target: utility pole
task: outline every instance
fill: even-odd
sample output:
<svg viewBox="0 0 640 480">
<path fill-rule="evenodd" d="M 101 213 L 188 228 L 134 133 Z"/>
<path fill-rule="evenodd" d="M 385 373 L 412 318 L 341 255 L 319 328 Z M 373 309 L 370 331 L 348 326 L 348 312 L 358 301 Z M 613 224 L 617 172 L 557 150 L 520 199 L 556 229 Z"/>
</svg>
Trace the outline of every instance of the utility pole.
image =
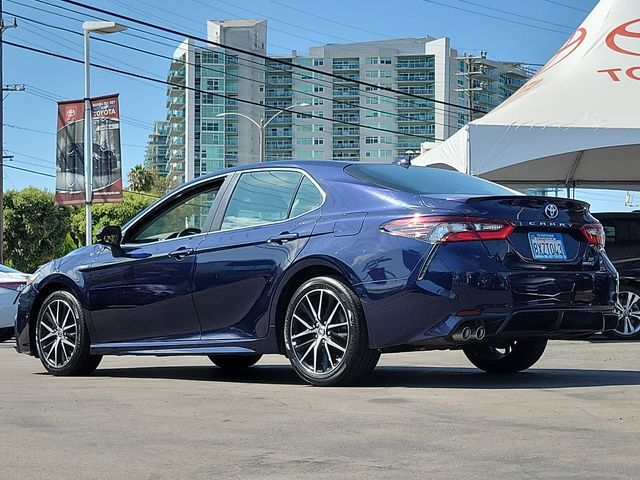
<svg viewBox="0 0 640 480">
<path fill-rule="evenodd" d="M 474 120 L 474 92 L 479 92 L 483 91 L 483 87 L 481 86 L 474 87 L 473 78 L 484 73 L 483 67 L 476 69 L 475 66 L 480 60 L 486 59 L 486 51 L 481 51 L 479 56 L 472 56 L 466 55 L 455 58 L 459 61 L 464 61 L 465 67 L 463 72 L 456 72 L 457 77 L 464 77 L 466 85 L 465 87 L 453 89 L 456 92 L 464 92 L 467 97 L 467 106 L 469 113 L 470 122 Z"/>
<path fill-rule="evenodd" d="M 4 263 L 4 218 L 3 214 L 4 200 L 4 183 L 3 178 L 4 174 L 3 163 L 5 157 L 4 154 L 4 147 L 3 126 L 4 120 L 3 116 L 4 102 L 4 87 L 0 95 L 0 181 L 0 264 Z M 14 28 L 17 26 L 15 18 L 10 20 L 12 21 L 5 23 L 3 16 L 3 11 L 2 0 L 0 0 L 0 86 L 3 86 L 3 60 L 2 56 L 3 46 L 3 34 L 6 29 L 10 28 Z"/>
</svg>

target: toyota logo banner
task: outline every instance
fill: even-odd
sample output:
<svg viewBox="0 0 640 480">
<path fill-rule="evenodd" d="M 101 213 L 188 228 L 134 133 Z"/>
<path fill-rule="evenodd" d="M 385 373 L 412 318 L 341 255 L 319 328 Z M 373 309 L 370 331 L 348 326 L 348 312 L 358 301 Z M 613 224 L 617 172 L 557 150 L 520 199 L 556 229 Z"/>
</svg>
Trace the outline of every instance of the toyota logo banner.
<svg viewBox="0 0 640 480">
<path fill-rule="evenodd" d="M 112 95 L 92 99 L 93 168 L 93 203 L 118 202 L 122 200 L 122 178 L 119 109 L 118 95 Z M 58 102 L 56 162 L 56 192 L 55 199 L 57 205 L 69 205 L 85 203 L 84 149 L 84 102 L 81 100 Z"/>
</svg>

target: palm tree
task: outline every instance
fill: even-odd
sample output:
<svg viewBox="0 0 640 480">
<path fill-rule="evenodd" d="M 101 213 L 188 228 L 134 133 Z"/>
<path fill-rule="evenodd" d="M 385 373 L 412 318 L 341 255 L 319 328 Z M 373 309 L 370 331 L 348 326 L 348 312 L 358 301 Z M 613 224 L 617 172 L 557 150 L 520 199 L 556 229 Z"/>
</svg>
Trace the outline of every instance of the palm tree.
<svg viewBox="0 0 640 480">
<path fill-rule="evenodd" d="M 130 171 L 128 175 L 129 187 L 131 190 L 139 192 L 150 192 L 157 185 L 158 175 L 156 171 L 140 164 L 136 164 Z"/>
</svg>

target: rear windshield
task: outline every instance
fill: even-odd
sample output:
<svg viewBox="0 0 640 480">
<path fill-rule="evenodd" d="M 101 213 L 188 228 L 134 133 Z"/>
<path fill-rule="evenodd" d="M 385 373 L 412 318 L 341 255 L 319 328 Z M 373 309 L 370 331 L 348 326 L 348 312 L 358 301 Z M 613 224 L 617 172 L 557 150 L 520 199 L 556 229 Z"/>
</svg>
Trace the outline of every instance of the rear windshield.
<svg viewBox="0 0 640 480">
<path fill-rule="evenodd" d="M 13 269 L 0 264 L 0 273 L 18 273 L 17 271 Z"/>
<path fill-rule="evenodd" d="M 430 167 L 413 166 L 407 169 L 394 164 L 353 164 L 345 168 L 346 173 L 366 183 L 415 194 L 436 195 L 452 195 L 459 194 L 467 196 L 487 196 L 510 195 L 521 195 L 518 192 L 491 182 L 457 172 Z"/>
</svg>

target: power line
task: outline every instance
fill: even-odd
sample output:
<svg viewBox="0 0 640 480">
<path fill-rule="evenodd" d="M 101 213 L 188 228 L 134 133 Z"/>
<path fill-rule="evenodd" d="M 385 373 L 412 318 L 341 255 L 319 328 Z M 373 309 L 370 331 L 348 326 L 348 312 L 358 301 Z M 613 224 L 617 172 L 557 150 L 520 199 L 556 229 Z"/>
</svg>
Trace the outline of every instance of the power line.
<svg viewBox="0 0 640 480">
<path fill-rule="evenodd" d="M 545 2 L 559 6 L 577 11 L 585 13 L 590 13 L 590 11 L 589 10 L 585 10 L 580 8 L 557 1 L 553 0 L 542 0 L 545 1 Z"/>
<path fill-rule="evenodd" d="M 53 178 L 55 178 L 55 175 L 28 169 L 23 168 L 12 165 L 5 165 L 5 168 L 8 168 L 17 170 L 29 173 L 48 177 Z"/>
<path fill-rule="evenodd" d="M 341 26 L 361 31 L 365 33 L 371 34 L 375 36 L 382 36 L 388 38 L 393 38 L 386 35 L 382 35 L 378 32 L 376 32 L 369 30 L 353 25 L 342 23 L 333 19 L 309 12 L 309 11 L 301 9 L 288 5 L 276 0 L 269 0 L 273 3 L 297 12 L 335 24 Z"/>
<path fill-rule="evenodd" d="M 434 0 L 423 0 L 424 2 L 445 7 L 464 12 L 482 16 L 489 18 L 495 19 L 501 21 L 515 24 L 541 30 L 547 31 L 564 35 L 567 35 L 567 32 L 557 30 L 528 23 L 509 19 L 486 13 L 479 12 L 465 8 L 444 3 L 439 2 Z M 60 0 L 66 2 L 73 2 L 73 0 Z"/>
<path fill-rule="evenodd" d="M 322 121 L 326 121 L 383 132 L 424 139 L 429 137 L 426 135 L 421 135 L 411 134 L 395 130 L 361 124 L 335 118 L 328 118 L 318 115 L 273 106 L 269 108 L 274 110 L 285 111 L 302 115 L 312 118 L 316 118 Z M 163 80 L 131 72 L 118 69 L 104 65 L 96 64 L 91 64 L 95 67 L 121 75 L 134 77 L 165 85 L 175 85 L 170 82 Z M 21 49 L 77 63 L 83 63 L 82 60 L 77 59 L 53 52 L 48 51 L 37 48 L 6 41 L 5 43 L 10 46 Z M 223 98 L 264 108 L 266 106 L 262 103 L 226 95 L 215 92 L 206 91 L 198 88 L 186 86 L 180 86 L 181 88 L 199 93 Z"/>
<path fill-rule="evenodd" d="M 266 87 L 277 87 L 279 85 L 240 75 L 215 69 L 201 64 L 200 68 L 205 71 L 224 74 L 231 77 L 246 80 L 250 82 L 257 83 Z M 97 37 L 96 40 L 148 55 L 165 59 L 173 60 L 173 57 L 153 52 L 135 47 L 110 40 Z M 304 91 L 291 88 L 291 91 L 310 98 L 315 98 L 335 104 L 352 106 L 353 104 L 348 101 L 339 100 L 309 92 Z M 29 23 L 33 23 L 79 36 L 83 36 L 81 33 L 70 29 L 53 25 L 27 17 L 11 14 Z M 358 109 L 380 113 L 384 115 L 396 117 L 400 120 L 413 120 L 413 118 L 405 114 L 380 109 L 365 105 L 361 107 L 359 104 Z M 441 123 L 434 120 L 429 122 L 434 124 L 454 129 L 455 125 Z M 367 95 L 361 95 L 365 98 L 371 98 L 378 101 L 380 96 L 373 94 Z M 196 63 L 184 61 L 184 65 L 198 66 Z M 104 62 L 108 65 L 116 66 L 108 62 Z M 78 53 L 78 48 L 74 50 Z M 142 70 L 146 73 L 150 72 Z M 107 57 L 115 59 L 114 57 Z"/>
<path fill-rule="evenodd" d="M 426 100 L 464 110 L 469 108 L 441 100 L 432 99 L 418 95 L 400 91 L 389 87 L 372 84 L 371 83 L 346 77 L 333 73 L 302 65 L 298 65 L 285 60 L 254 52 L 237 47 L 217 42 L 207 39 L 141 20 L 112 11 L 89 5 L 73 0 L 59 0 L 62 2 L 92 11 L 116 17 L 133 23 L 164 32 L 209 44 L 215 45 L 222 48 L 258 58 L 267 61 L 281 64 L 290 67 L 338 79 L 343 81 L 376 88 L 376 89 L 385 91 L 422 100 Z M 41 0 L 36 0 L 37 2 L 60 8 L 60 6 Z M 134 30 L 145 32 L 144 30 L 134 27 L 128 27 Z M 478 110 L 477 113 L 487 113 Z"/>
<path fill-rule="evenodd" d="M 397 106 L 400 102 L 396 97 L 385 95 L 377 91 L 381 89 L 378 85 L 374 85 L 375 93 L 364 90 L 358 86 L 358 92 L 364 97 L 370 96 L 371 98 L 376 97 L 393 100 Z M 291 71 L 291 74 L 297 76 L 297 80 L 314 85 L 319 84 L 327 85 L 333 88 L 333 82 L 319 78 L 314 78 L 311 80 L 304 74 Z M 238 63 L 251 69 L 258 71 L 266 71 L 266 65 L 247 58 L 239 58 L 234 56 Z M 418 97 L 420 100 L 432 102 L 434 104 L 431 108 L 436 111 L 441 112 L 450 118 L 458 116 L 461 112 L 448 110 L 434 105 L 440 101 L 423 97 Z M 64 18 L 76 21 L 81 21 L 81 20 L 70 16 L 25 4 L 15 0 L 7 0 L 13 3 Z M 168 44 L 142 36 L 127 31 L 122 34 L 140 39 L 158 45 L 164 45 L 175 49 L 175 44 Z M 151 36 L 173 41 L 177 41 L 172 38 L 157 33 L 153 33 L 138 29 L 135 30 Z M 75 14 L 75 11 L 65 7 L 52 4 L 42 0 L 35 0 L 47 5 L 70 12 Z M 98 38 L 96 39 L 100 41 L 133 49 L 137 47 L 126 46 L 110 40 Z M 230 56 L 230 54 L 209 48 L 197 46 L 204 51 L 214 52 L 226 56 Z M 72 30 L 61 27 L 55 27 L 51 26 L 51 28 L 57 28 L 74 33 L 79 33 Z M 402 100 L 404 102 L 416 103 L 416 99 L 410 98 Z M 442 125 L 451 128 L 457 128 L 458 125 L 447 123 Z M 466 110 L 464 106 L 456 105 L 455 108 L 459 110 Z M 400 91 L 400 95 L 411 96 Z M 478 110 L 478 112 L 485 113 L 486 112 Z M 98 17 L 92 16 L 92 18 L 100 18 Z M 36 22 L 36 20 L 30 20 Z"/>
<path fill-rule="evenodd" d="M 29 128 L 27 127 L 20 126 L 4 123 L 4 126 L 15 129 L 20 130 L 36 133 L 49 135 L 52 136 L 56 136 L 58 133 Z M 122 143 L 122 146 L 132 147 L 139 148 L 147 148 L 143 145 L 139 145 Z"/>
<path fill-rule="evenodd" d="M 493 7 L 491 7 L 469 0 L 458 0 L 459 2 L 482 8 L 489 10 L 525 19 L 558 27 L 564 28 L 575 31 L 576 27 L 574 27 L 545 20 L 540 19 L 526 15 L 524 15 L 509 11 Z"/>
<path fill-rule="evenodd" d="M 63 99 L 63 96 L 41 89 L 30 84 L 26 84 L 28 88 L 24 91 L 26 93 L 52 102 L 57 103 Z M 153 124 L 127 116 L 121 115 L 120 122 L 131 126 L 146 130 L 153 128 Z"/>
</svg>

